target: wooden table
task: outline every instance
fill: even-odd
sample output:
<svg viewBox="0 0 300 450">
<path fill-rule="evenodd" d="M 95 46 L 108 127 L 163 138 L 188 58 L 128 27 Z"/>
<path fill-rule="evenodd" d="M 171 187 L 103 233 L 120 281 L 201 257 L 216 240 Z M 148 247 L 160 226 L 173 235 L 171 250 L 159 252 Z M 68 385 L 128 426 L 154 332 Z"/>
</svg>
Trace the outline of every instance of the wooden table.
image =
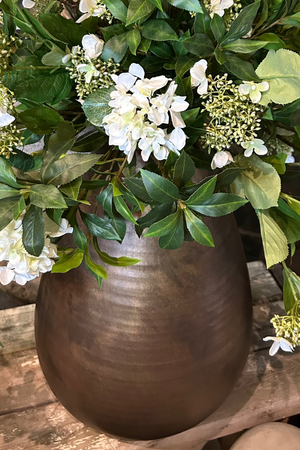
<svg viewBox="0 0 300 450">
<path fill-rule="evenodd" d="M 35 348 L 33 326 L 35 305 L 28 305 L 0 311 L 0 340 L 6 348 L 0 350 L 0 450 L 25 450 L 29 449 L 50 450 L 141 450 L 145 448 L 182 450 L 202 448 L 203 442 L 231 434 L 262 423 L 276 420 L 300 413 L 300 351 L 293 354 L 280 353 L 273 357 L 269 357 L 268 350 L 270 344 L 261 340 L 264 336 L 274 334 L 269 321 L 274 313 L 283 313 L 282 293 L 274 279 L 261 262 L 253 262 L 248 264 L 251 282 L 254 306 L 254 328 L 252 349 L 242 376 L 233 392 L 227 400 L 218 410 L 202 423 L 192 429 L 172 437 L 154 441 L 136 442 L 129 443 L 116 440 L 96 432 L 74 419 L 60 404 L 47 386 L 40 368 Z"/>
</svg>

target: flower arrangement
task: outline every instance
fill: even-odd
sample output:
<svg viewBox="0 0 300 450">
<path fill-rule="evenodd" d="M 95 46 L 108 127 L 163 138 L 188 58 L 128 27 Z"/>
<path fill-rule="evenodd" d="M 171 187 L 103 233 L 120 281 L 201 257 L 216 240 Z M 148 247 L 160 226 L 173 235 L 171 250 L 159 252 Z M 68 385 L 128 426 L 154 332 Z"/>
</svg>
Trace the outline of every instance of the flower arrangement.
<svg viewBox="0 0 300 450">
<path fill-rule="evenodd" d="M 281 348 L 290 352 L 300 341 L 300 278 L 287 267 L 285 260 L 295 252 L 295 244 L 300 238 L 300 199 L 282 191 L 281 182 L 289 174 L 298 177 L 296 157 L 300 148 L 300 2 L 296 0 L 163 0 L 58 0 L 23 0 L 20 6 L 16 0 L 2 0 L 0 4 L 0 259 L 8 264 L 0 268 L 0 283 L 6 284 L 12 281 L 23 284 L 44 272 L 66 272 L 79 266 L 83 260 L 100 284 L 107 276 L 105 268 L 91 259 L 91 245 L 105 264 L 131 265 L 139 261 L 133 258 L 113 258 L 100 250 L 97 238 L 122 241 L 126 233 L 126 220 L 133 223 L 139 236 L 158 237 L 160 247 L 167 250 L 178 249 L 186 239 L 203 245 L 214 246 L 212 236 L 202 217 L 217 217 L 231 213 L 250 201 L 259 219 L 267 267 L 282 262 L 284 266 L 284 298 L 287 316 L 272 318 L 276 332 L 272 353 Z M 59 248 L 56 240 L 65 233 L 72 233 L 75 248 Z M 102 211 L 85 212 L 89 194 L 97 190 L 97 202 Z M 196 168 L 211 172 L 199 183 L 192 182 Z M 28 154 L 27 145 L 39 143 L 39 150 Z"/>
</svg>

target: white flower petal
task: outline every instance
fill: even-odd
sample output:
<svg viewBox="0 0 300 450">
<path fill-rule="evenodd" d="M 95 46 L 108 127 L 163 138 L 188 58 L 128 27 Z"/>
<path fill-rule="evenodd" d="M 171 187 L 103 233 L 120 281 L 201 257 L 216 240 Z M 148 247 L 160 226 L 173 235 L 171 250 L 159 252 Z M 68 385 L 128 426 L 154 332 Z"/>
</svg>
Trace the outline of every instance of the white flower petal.
<svg viewBox="0 0 300 450">
<path fill-rule="evenodd" d="M 262 82 L 257 85 L 258 89 L 262 92 L 264 92 L 269 90 L 269 83 L 265 81 L 263 82 Z"/>
<path fill-rule="evenodd" d="M 3 127 L 8 125 L 15 121 L 15 117 L 7 113 L 3 114 L 0 111 L 0 127 Z"/>
<path fill-rule="evenodd" d="M 246 151 L 245 149 L 244 156 L 249 157 L 252 155 L 253 151 L 253 147 L 248 148 Z"/>
<path fill-rule="evenodd" d="M 262 95 L 260 91 L 259 92 L 258 88 L 254 90 L 252 90 L 250 91 L 250 95 L 249 95 L 252 102 L 254 103 L 258 103 L 261 99 Z"/>
<path fill-rule="evenodd" d="M 35 6 L 35 2 L 31 0 L 22 0 L 22 4 L 24 8 L 29 9 L 33 8 Z"/>
<path fill-rule="evenodd" d="M 197 93 L 200 95 L 202 95 L 206 93 L 208 89 L 208 80 L 206 79 L 202 82 L 201 82 L 197 89 Z"/>
<path fill-rule="evenodd" d="M 138 78 L 142 80 L 143 80 L 145 76 L 145 72 L 143 68 L 143 67 L 138 64 L 134 63 L 132 63 L 129 68 L 129 73 Z"/>
<path fill-rule="evenodd" d="M 13 270 L 9 269 L 6 267 L 1 267 L 0 270 L 1 270 L 0 275 L 0 283 L 3 285 L 7 285 L 12 281 L 13 281 L 15 274 Z"/>
<path fill-rule="evenodd" d="M 251 84 L 245 83 L 246 84 L 241 84 L 239 87 L 239 92 L 243 95 L 249 95 L 249 94 L 251 90 Z"/>
<path fill-rule="evenodd" d="M 269 355 L 272 356 L 274 356 L 278 351 L 280 347 L 280 343 L 278 342 L 273 342 L 273 343 L 269 351 Z"/>
<path fill-rule="evenodd" d="M 131 74 L 129 73 L 122 73 L 122 74 L 118 76 L 118 80 L 117 84 L 120 85 L 122 85 L 128 90 L 133 86 L 137 78 Z"/>
<path fill-rule="evenodd" d="M 89 12 L 85 14 L 80 17 L 76 22 L 77 23 L 81 23 L 85 20 L 92 16 L 93 15 Z"/>
</svg>

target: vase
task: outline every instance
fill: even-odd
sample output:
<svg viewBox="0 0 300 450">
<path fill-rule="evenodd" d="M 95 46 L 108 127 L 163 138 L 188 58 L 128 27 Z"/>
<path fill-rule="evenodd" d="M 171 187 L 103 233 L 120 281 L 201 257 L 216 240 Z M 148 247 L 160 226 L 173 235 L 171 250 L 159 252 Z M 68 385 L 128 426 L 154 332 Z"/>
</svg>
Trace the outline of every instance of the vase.
<svg viewBox="0 0 300 450">
<path fill-rule="evenodd" d="M 36 318 L 36 343 L 41 366 L 49 385 L 59 400 L 70 413 L 87 425 L 111 436 L 140 440 L 157 439 L 181 432 L 201 422 L 220 406 L 232 390 L 245 365 L 250 345 L 252 317 L 251 293 L 246 263 L 235 220 L 231 215 L 206 221 L 214 237 L 215 248 L 201 246 L 195 242 L 185 242 L 179 250 L 160 250 L 156 238 L 138 238 L 132 225 L 128 223 L 126 236 L 123 243 L 99 240 L 101 250 L 113 256 L 128 256 L 139 258 L 142 262 L 130 267 L 106 267 L 109 277 L 100 290 L 95 278 L 83 265 L 65 274 L 43 274 L 37 299 Z"/>
</svg>

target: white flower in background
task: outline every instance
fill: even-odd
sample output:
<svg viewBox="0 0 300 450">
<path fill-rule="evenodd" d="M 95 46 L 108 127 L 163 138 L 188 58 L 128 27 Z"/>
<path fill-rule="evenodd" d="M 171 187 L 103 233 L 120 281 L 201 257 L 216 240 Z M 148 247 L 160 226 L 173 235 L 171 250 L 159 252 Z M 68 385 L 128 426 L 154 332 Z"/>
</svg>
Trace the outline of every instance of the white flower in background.
<svg viewBox="0 0 300 450">
<path fill-rule="evenodd" d="M 106 9 L 105 5 L 101 4 L 96 0 L 80 0 L 79 7 L 80 12 L 84 14 L 78 19 L 76 23 L 80 23 L 92 16 L 100 17 L 103 13 L 105 13 Z"/>
<path fill-rule="evenodd" d="M 100 39 L 96 35 L 92 34 L 88 34 L 83 37 L 82 41 L 82 45 L 85 51 L 85 57 L 89 60 L 96 58 L 101 55 L 104 45 L 104 41 Z"/>
<path fill-rule="evenodd" d="M 287 147 L 281 150 L 281 152 L 287 155 L 287 157 L 285 161 L 285 163 L 294 163 L 295 161 L 295 157 L 293 155 L 294 150 L 293 147 Z"/>
<path fill-rule="evenodd" d="M 239 86 L 239 90 L 240 94 L 247 96 L 249 95 L 250 98 L 253 103 L 258 103 L 261 99 L 262 95 L 261 92 L 265 92 L 269 90 L 269 83 L 265 81 L 260 83 L 251 82 L 245 81 L 242 82 L 244 83 Z"/>
<path fill-rule="evenodd" d="M 0 128 L 8 125 L 15 121 L 15 117 L 9 114 L 7 111 L 5 107 L 0 107 Z"/>
<path fill-rule="evenodd" d="M 206 77 L 207 63 L 206 59 L 202 59 L 195 63 L 194 66 L 190 69 L 191 79 L 191 83 L 192 87 L 199 87 L 197 88 L 197 92 L 200 96 L 206 93 L 208 88 L 208 81 Z"/>
<path fill-rule="evenodd" d="M 281 146 L 280 149 L 277 150 L 279 154 L 280 153 L 285 153 L 287 156 L 285 163 L 294 163 L 295 161 L 295 157 L 293 156 L 294 148 L 291 146 L 285 145 L 287 146 Z M 295 134 L 293 131 L 285 129 L 280 127 L 276 127 L 276 134 L 280 136 L 291 137 L 295 135 Z"/>
<path fill-rule="evenodd" d="M 249 157 L 252 155 L 253 151 L 258 155 L 263 155 L 267 154 L 268 150 L 266 146 L 264 145 L 264 141 L 260 139 L 253 139 L 252 141 L 244 142 L 242 142 L 241 146 L 245 149 L 244 154 L 244 156 Z"/>
<path fill-rule="evenodd" d="M 99 77 L 100 73 L 95 67 L 92 63 L 88 64 L 79 64 L 77 67 L 77 71 L 85 73 L 85 79 L 86 83 L 90 83 L 93 77 Z"/>
<path fill-rule="evenodd" d="M 276 337 L 268 336 L 262 339 L 265 341 L 274 341 L 269 351 L 269 355 L 272 356 L 276 354 L 280 347 L 283 351 L 289 352 L 293 352 L 294 350 L 294 346 L 286 339 L 282 337 Z"/>
<path fill-rule="evenodd" d="M 227 9 L 233 6 L 234 2 L 234 0 L 211 0 L 210 11 L 210 16 L 212 19 L 215 13 L 221 17 L 223 17 L 225 13 L 225 9 Z"/>
<path fill-rule="evenodd" d="M 249 38 L 251 38 L 253 32 L 253 28 L 251 28 L 247 34 L 241 37 L 244 39 Z"/>
<path fill-rule="evenodd" d="M 22 4 L 24 8 L 29 9 L 33 8 L 35 6 L 35 2 L 31 0 L 22 0 Z"/>
<path fill-rule="evenodd" d="M 0 233 L 0 261 L 7 261 L 7 266 L 0 267 L 0 283 L 5 285 L 15 280 L 18 284 L 23 285 L 27 282 L 39 276 L 39 273 L 44 273 L 50 271 L 55 263 L 53 259 L 57 257 L 57 246 L 50 241 L 49 237 L 59 237 L 67 233 L 71 233 L 73 230 L 66 219 L 62 219 L 60 225 L 55 224 L 49 217 L 45 215 L 45 240 L 43 249 L 40 256 L 36 257 L 28 253 L 25 249 L 22 239 L 23 234 L 22 223 L 22 216 L 18 220 L 14 220 L 4 229 Z"/>
<path fill-rule="evenodd" d="M 226 151 L 218 151 L 214 156 L 211 163 L 211 167 L 213 170 L 217 168 L 222 168 L 227 165 L 234 161 L 234 160 L 230 152 Z"/>
<path fill-rule="evenodd" d="M 72 59 L 72 57 L 76 55 L 80 50 L 81 49 L 79 45 L 72 47 L 72 52 L 67 46 L 66 49 L 66 53 L 64 57 L 62 59 L 62 63 L 64 64 L 68 64 Z"/>
<path fill-rule="evenodd" d="M 181 129 L 186 126 L 181 116 L 181 112 L 187 109 L 189 105 L 184 97 L 175 95 L 177 85 L 171 81 L 166 93 L 154 96 L 155 91 L 164 87 L 170 80 L 164 76 L 154 77 L 146 80 L 144 69 L 139 65 L 134 63 L 129 66 L 129 72 L 111 76 L 115 83 L 116 90 L 112 91 L 110 95 L 111 99 L 109 104 L 114 110 L 103 119 L 105 132 L 109 137 L 109 145 L 117 145 L 127 156 L 127 161 L 131 162 L 136 148 L 142 150 L 142 157 L 144 161 L 148 160 L 151 153 L 159 160 L 166 159 L 170 150 L 178 153 L 186 144 L 186 135 Z M 170 120 L 174 128 L 168 135 L 167 128 L 160 128 L 160 124 L 170 125 Z"/>
</svg>

